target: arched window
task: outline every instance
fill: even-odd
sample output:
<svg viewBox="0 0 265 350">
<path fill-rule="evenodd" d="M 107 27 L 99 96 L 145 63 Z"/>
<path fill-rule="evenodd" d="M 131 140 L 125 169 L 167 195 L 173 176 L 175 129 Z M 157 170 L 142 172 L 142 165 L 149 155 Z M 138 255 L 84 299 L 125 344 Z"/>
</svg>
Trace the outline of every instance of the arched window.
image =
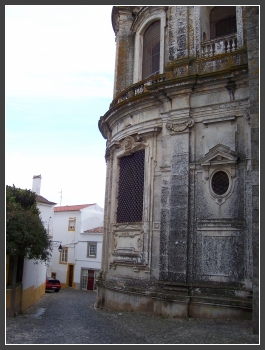
<svg viewBox="0 0 265 350">
<path fill-rule="evenodd" d="M 220 36 L 224 36 L 235 33 L 237 32 L 236 17 L 236 6 L 215 6 L 211 12 L 210 16 L 211 38 L 219 37 Z"/>
<path fill-rule="evenodd" d="M 142 73 L 142 80 L 154 74 L 159 74 L 160 52 L 160 21 L 154 21 L 145 31 L 143 37 L 143 50 Z"/>
</svg>

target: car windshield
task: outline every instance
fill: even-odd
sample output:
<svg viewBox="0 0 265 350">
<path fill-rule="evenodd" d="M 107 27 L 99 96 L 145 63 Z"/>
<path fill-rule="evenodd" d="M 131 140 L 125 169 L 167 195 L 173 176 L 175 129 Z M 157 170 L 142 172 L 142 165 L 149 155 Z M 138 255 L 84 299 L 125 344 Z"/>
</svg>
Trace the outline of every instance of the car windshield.
<svg viewBox="0 0 265 350">
<path fill-rule="evenodd" d="M 53 282 L 60 283 L 60 281 L 56 279 L 50 278 L 46 279 L 50 282 Z"/>
</svg>

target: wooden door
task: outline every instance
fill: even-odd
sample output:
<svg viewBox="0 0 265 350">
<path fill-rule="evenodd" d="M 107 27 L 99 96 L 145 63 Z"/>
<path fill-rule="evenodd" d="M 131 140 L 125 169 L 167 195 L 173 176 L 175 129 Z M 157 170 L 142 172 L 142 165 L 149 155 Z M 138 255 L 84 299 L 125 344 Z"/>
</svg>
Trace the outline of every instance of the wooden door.
<svg viewBox="0 0 265 350">
<path fill-rule="evenodd" d="M 73 268 L 74 266 L 69 264 L 69 284 L 67 284 L 71 287 L 72 287 L 73 279 Z"/>
<path fill-rule="evenodd" d="M 88 278 L 87 289 L 90 290 L 94 290 L 94 270 L 88 270 Z"/>
</svg>

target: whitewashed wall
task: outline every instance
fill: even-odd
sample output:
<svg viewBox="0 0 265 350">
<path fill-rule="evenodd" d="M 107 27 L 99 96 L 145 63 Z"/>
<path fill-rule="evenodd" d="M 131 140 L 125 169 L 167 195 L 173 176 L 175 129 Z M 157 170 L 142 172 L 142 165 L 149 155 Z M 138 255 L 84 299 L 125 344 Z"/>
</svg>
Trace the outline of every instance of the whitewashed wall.
<svg viewBox="0 0 265 350">
<path fill-rule="evenodd" d="M 34 286 L 35 289 L 45 283 L 46 279 L 46 266 L 44 262 L 42 262 L 38 261 L 38 264 L 35 264 L 36 260 L 32 260 L 24 259 L 23 280 L 23 290 L 25 290 L 30 287 Z"/>
<path fill-rule="evenodd" d="M 81 209 L 81 227 L 79 232 L 83 232 L 87 230 L 95 228 L 100 227 L 103 225 L 103 215 L 104 209 L 102 208 L 97 204 L 94 205 L 83 209 Z"/>
<path fill-rule="evenodd" d="M 67 278 L 68 264 L 74 264 L 74 271 L 73 282 L 79 287 L 81 276 L 81 268 L 100 270 L 101 266 L 102 246 L 102 234 L 98 234 L 84 233 L 84 231 L 103 226 L 103 208 L 96 204 L 95 205 L 82 209 L 79 211 L 74 211 L 54 212 L 53 233 L 53 241 L 60 241 L 63 247 L 68 247 L 68 255 L 67 264 L 60 264 L 60 254 L 58 251 L 58 247 L 59 243 L 54 243 L 52 255 L 52 272 L 56 272 L 56 277 L 63 283 L 68 284 Z M 97 258 L 86 258 L 87 254 L 87 243 L 88 241 L 98 242 L 97 249 Z M 76 218 L 76 231 L 68 231 L 68 226 L 69 218 L 73 218 Z"/>
<path fill-rule="evenodd" d="M 102 247 L 103 233 L 98 234 L 94 233 L 95 234 L 89 233 L 81 233 L 78 238 L 78 242 L 76 245 L 75 264 L 74 283 L 79 284 L 81 280 L 81 269 L 87 269 L 100 270 L 101 268 Z M 97 242 L 97 253 L 96 258 L 87 258 L 87 248 L 88 242 Z"/>
<path fill-rule="evenodd" d="M 40 217 L 42 221 L 45 228 L 46 229 L 48 230 L 49 235 L 53 236 L 53 225 L 54 209 L 54 205 L 49 205 L 42 203 L 37 203 L 37 206 L 40 211 Z"/>
</svg>

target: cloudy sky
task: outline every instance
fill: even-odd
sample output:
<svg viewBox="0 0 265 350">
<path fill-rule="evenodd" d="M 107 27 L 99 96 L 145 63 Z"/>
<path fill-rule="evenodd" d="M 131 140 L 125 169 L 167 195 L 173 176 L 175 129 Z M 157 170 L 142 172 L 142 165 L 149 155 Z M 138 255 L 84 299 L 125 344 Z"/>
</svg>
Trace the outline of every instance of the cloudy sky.
<svg viewBox="0 0 265 350">
<path fill-rule="evenodd" d="M 98 130 L 98 120 L 108 109 L 113 97 L 113 85 L 115 54 L 115 37 L 111 23 L 111 15 L 112 5 L 5 5 L 5 12 L 5 180 L 6 184 L 25 189 L 32 189 L 32 176 L 41 174 L 42 178 L 40 194 L 49 200 L 62 205 L 97 203 L 104 208 L 104 199 L 106 166 L 104 157 L 106 141 Z M 100 24 L 98 15 L 100 10 Z"/>
</svg>

